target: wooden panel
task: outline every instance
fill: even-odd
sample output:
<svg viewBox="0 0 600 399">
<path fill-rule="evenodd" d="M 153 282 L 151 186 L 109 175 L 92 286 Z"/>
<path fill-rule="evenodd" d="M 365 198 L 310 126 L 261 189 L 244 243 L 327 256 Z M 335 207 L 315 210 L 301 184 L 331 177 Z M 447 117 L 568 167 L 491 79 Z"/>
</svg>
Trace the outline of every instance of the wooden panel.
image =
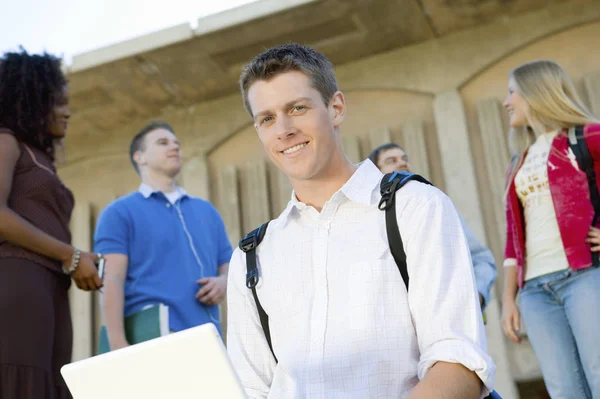
<svg viewBox="0 0 600 399">
<path fill-rule="evenodd" d="M 379 126 L 381 127 L 376 127 L 370 130 L 368 134 L 370 146 L 369 151 L 370 152 L 381 145 L 386 144 L 392 142 L 392 136 L 389 127 L 385 126 Z"/>
<path fill-rule="evenodd" d="M 288 177 L 283 172 L 273 165 L 271 165 L 269 169 L 270 173 L 270 179 L 272 200 L 271 204 L 272 210 L 272 217 L 273 219 L 277 218 L 282 211 L 286 208 L 291 198 L 291 195 L 293 188 Z"/>
<path fill-rule="evenodd" d="M 263 159 L 252 162 L 246 163 L 242 172 L 242 178 L 240 182 L 240 192 L 242 200 L 241 204 L 242 214 L 242 224 L 244 232 L 248 232 L 271 219 L 270 218 L 269 194 L 266 165 Z"/>
<path fill-rule="evenodd" d="M 498 237 L 504 237 L 505 233 L 505 223 L 504 204 L 503 200 L 504 194 L 504 184 L 506 168 L 510 160 L 510 155 L 507 144 L 506 137 L 506 133 L 503 122 L 500 102 L 496 99 L 488 99 L 477 103 L 476 107 L 477 115 L 485 157 L 488 181 L 488 187 L 492 191 L 494 214 L 494 224 L 498 232 Z"/>
<path fill-rule="evenodd" d="M 402 133 L 403 139 L 400 144 L 408 155 L 411 166 L 414 173 L 417 173 L 428 179 L 430 179 L 429 157 L 425 140 L 424 122 L 420 120 L 410 120 L 403 123 L 402 128 Z"/>
<path fill-rule="evenodd" d="M 588 97 L 591 112 L 598 118 L 600 118 L 600 71 L 596 71 L 596 72 L 586 75 L 583 80 L 584 86 L 587 93 L 587 99 Z"/>
<path fill-rule="evenodd" d="M 216 205 L 223 219 L 227 231 L 228 237 L 232 245 L 235 246 L 241 238 L 243 234 L 241 228 L 240 201 L 238 185 L 237 170 L 235 165 L 228 165 L 218 169 L 217 174 L 218 200 Z"/>
<path fill-rule="evenodd" d="M 188 193 L 193 196 L 208 200 L 210 199 L 210 190 L 209 183 L 208 166 L 206 158 L 204 155 L 197 155 L 188 160 L 184 165 L 181 174 L 181 183 Z"/>
<path fill-rule="evenodd" d="M 342 144 L 344 152 L 347 158 L 352 162 L 356 164 L 360 162 L 365 159 L 361 156 L 360 141 L 357 136 L 342 136 Z"/>
</svg>

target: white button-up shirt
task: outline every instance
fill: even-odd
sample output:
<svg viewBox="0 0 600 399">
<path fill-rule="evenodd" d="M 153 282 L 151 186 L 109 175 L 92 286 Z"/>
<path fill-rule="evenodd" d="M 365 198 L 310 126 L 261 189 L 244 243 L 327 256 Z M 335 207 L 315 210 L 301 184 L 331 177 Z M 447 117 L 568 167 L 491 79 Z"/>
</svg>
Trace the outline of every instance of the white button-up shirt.
<svg viewBox="0 0 600 399">
<path fill-rule="evenodd" d="M 245 286 L 246 274 L 245 254 L 237 248 L 230 263 L 228 291 L 228 327 L 227 342 L 229 354 L 249 398 L 404 398 L 437 361 L 460 363 L 477 374 L 488 389 L 492 388 L 495 366 L 486 351 L 486 341 L 468 246 L 455 209 L 449 198 L 436 188 L 412 181 L 396 193 L 397 219 L 406 254 L 410 283 L 408 295 L 388 245 L 384 213 L 377 206 L 380 199 L 379 184 L 383 174 L 367 159 L 343 187 L 325 204 L 321 212 L 298 201 L 295 195 L 281 215 L 269 224 L 266 234 L 257 251 L 260 274 L 257 295 L 269 318 L 273 348 L 280 363 L 275 363 L 262 330 L 252 292 Z"/>
</svg>

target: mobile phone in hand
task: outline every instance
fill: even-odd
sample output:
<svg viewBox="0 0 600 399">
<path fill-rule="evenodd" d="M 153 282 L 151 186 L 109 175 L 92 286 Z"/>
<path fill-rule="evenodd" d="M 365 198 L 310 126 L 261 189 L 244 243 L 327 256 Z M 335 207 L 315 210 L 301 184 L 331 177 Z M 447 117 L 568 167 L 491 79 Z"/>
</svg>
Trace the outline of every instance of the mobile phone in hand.
<svg viewBox="0 0 600 399">
<path fill-rule="evenodd" d="M 100 255 L 99 260 L 98 258 L 97 264 L 98 274 L 101 281 L 103 282 L 105 267 L 105 261 L 106 261 L 105 257 Z"/>
</svg>

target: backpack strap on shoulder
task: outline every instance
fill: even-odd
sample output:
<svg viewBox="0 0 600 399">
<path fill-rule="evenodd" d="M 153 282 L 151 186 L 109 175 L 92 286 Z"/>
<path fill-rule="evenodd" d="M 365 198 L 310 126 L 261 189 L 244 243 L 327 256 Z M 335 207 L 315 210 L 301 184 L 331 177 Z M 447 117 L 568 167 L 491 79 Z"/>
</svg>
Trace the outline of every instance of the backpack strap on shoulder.
<svg viewBox="0 0 600 399">
<path fill-rule="evenodd" d="M 585 172 L 588 182 L 590 197 L 594 211 L 594 215 L 592 225 L 596 225 L 600 216 L 600 195 L 597 184 L 593 160 L 586 143 L 584 135 L 584 127 L 582 126 L 570 127 L 568 134 L 569 145 L 577 160 L 581 170 Z M 600 264 L 600 258 L 598 252 L 592 252 L 592 260 L 594 265 Z"/>
<path fill-rule="evenodd" d="M 407 290 L 409 286 L 409 277 L 407 269 L 406 256 L 400 234 L 396 216 L 395 197 L 396 191 L 403 187 L 407 183 L 412 180 L 418 181 L 427 184 L 432 185 L 429 181 L 419 175 L 407 172 L 395 172 L 384 175 L 381 181 L 380 186 L 381 199 L 378 206 L 380 210 L 385 211 L 387 237 L 391 253 L 394 258 Z"/>
<path fill-rule="evenodd" d="M 259 277 L 256 260 L 256 249 L 264 237 L 268 226 L 268 222 L 255 229 L 248 233 L 239 243 L 239 248 L 246 253 L 247 267 L 246 284 L 247 288 L 252 289 L 258 285 Z"/>
<path fill-rule="evenodd" d="M 266 340 L 276 362 L 277 362 L 277 358 L 274 353 L 271 339 L 268 315 L 266 313 L 260 303 L 256 290 L 256 286 L 259 281 L 259 275 L 256 258 L 256 249 L 264 237 L 268 226 L 268 222 L 249 233 L 239 242 L 239 247 L 246 255 L 246 264 L 247 268 L 246 285 L 252 292 L 256 305 L 261 325 L 265 335 Z"/>
</svg>

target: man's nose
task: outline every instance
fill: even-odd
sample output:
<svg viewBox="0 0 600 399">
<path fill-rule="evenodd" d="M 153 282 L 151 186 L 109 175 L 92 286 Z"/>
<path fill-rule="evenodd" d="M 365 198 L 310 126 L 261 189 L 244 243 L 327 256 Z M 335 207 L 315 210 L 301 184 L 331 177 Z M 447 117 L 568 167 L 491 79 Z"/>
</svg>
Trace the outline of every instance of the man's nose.
<svg viewBox="0 0 600 399">
<path fill-rule="evenodd" d="M 276 123 L 276 133 L 278 137 L 282 139 L 293 135 L 296 131 L 291 117 L 286 115 L 277 118 Z"/>
</svg>

